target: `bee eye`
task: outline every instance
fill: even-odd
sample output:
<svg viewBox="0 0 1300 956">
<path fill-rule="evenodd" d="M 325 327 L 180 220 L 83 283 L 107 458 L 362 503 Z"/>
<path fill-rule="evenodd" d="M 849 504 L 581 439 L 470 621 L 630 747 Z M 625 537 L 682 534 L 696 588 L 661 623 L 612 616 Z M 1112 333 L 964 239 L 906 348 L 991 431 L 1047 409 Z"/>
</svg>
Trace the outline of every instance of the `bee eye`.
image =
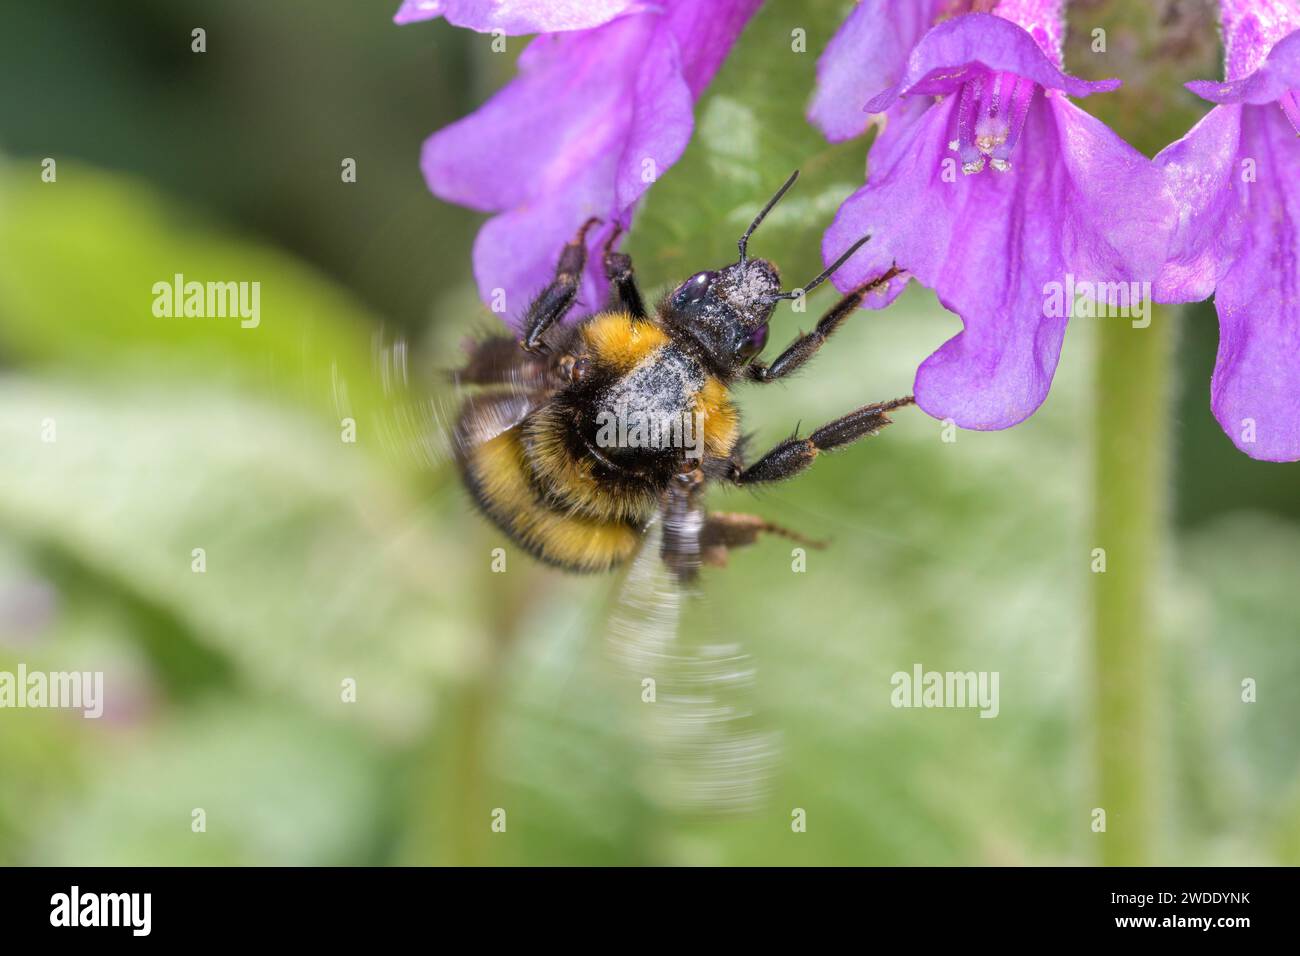
<svg viewBox="0 0 1300 956">
<path fill-rule="evenodd" d="M 763 351 L 768 337 L 768 326 L 764 324 L 755 328 L 743 342 L 737 352 L 738 360 L 747 361 Z"/>
<path fill-rule="evenodd" d="M 715 272 L 705 271 L 696 274 L 680 286 L 674 295 L 674 305 L 680 308 L 694 304 L 705 298 L 716 276 Z"/>
</svg>

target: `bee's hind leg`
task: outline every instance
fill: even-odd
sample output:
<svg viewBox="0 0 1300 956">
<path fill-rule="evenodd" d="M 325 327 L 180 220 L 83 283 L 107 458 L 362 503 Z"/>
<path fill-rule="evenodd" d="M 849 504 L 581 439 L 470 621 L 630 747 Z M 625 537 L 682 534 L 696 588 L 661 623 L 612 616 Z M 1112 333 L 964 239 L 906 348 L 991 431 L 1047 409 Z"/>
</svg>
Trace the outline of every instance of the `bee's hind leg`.
<svg viewBox="0 0 1300 956">
<path fill-rule="evenodd" d="M 627 254 L 616 251 L 612 248 L 622 232 L 622 228 L 616 224 L 603 249 L 603 265 L 606 277 L 610 284 L 609 308 L 626 310 L 633 318 L 641 319 L 647 316 L 643 300 L 635 279 L 631 258 Z"/>
<path fill-rule="evenodd" d="M 682 583 L 689 583 L 696 578 L 701 561 L 701 544 L 700 537 L 705 521 L 702 492 L 705 486 L 705 475 L 701 469 L 695 468 L 676 475 L 663 494 L 660 514 L 663 525 L 660 549 L 662 559 Z"/>
<path fill-rule="evenodd" d="M 524 334 L 521 343 L 524 349 L 530 351 L 537 350 L 547 330 L 565 315 L 576 299 L 587 257 L 586 233 L 601 221 L 593 216 L 582 225 L 575 236 L 564 248 L 560 255 L 554 280 L 534 299 L 523 319 Z"/>
<path fill-rule="evenodd" d="M 826 542 L 808 538 L 800 533 L 773 523 L 757 515 L 731 512 L 711 512 L 706 518 L 699 537 L 701 559 L 703 563 L 715 566 L 726 566 L 730 550 L 752 544 L 764 533 L 780 536 L 807 547 L 821 549 L 826 546 Z"/>
</svg>

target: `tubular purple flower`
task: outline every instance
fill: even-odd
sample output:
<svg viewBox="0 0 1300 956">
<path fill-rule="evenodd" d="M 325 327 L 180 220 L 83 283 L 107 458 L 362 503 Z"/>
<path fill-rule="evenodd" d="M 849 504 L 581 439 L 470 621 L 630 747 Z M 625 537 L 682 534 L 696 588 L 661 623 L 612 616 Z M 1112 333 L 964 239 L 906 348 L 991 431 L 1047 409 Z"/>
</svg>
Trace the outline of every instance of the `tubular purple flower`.
<svg viewBox="0 0 1300 956">
<path fill-rule="evenodd" d="M 444 17 L 453 25 L 481 32 L 500 30 L 509 35 L 557 32 L 596 27 L 632 10 L 646 7 L 644 0 L 494 0 L 404 0 L 394 19 L 395 23 L 402 24 Z"/>
<path fill-rule="evenodd" d="M 1225 52 L 1225 82 L 1199 81 L 1187 84 L 1192 91 L 1217 105 L 1185 136 L 1162 151 L 1154 161 L 1165 173 L 1168 192 L 1178 209 L 1168 258 L 1156 288 L 1157 301 L 1180 302 L 1201 300 L 1213 293 L 1220 324 L 1220 342 L 1211 384 L 1211 408 L 1221 427 L 1241 451 L 1263 461 L 1292 461 L 1300 458 L 1300 187 L 1300 0 L 1221 0 Z"/>
<path fill-rule="evenodd" d="M 1090 286 L 1112 308 L 1138 304 L 1133 284 L 1154 279 L 1163 260 L 1168 207 L 1155 166 L 1106 127 L 1065 98 L 1113 90 L 1119 81 L 1085 82 L 1061 72 L 1061 0 L 1002 0 L 991 13 L 969 12 L 938 22 L 907 53 L 902 71 L 890 87 L 867 102 L 866 112 L 896 116 L 902 102 L 918 100 L 922 109 L 883 129 L 870 150 L 868 183 L 844 202 L 822 245 L 828 264 L 863 234 L 873 239 L 835 275 L 835 285 L 846 291 L 898 263 L 962 318 L 964 330 L 931 355 L 918 370 L 915 387 L 918 404 L 930 415 L 973 429 L 1000 429 L 1019 423 L 1037 409 L 1050 389 L 1071 307 L 1064 290 Z M 901 293 L 905 280 L 868 299 L 868 307 L 881 307 Z M 853 63 L 862 53 L 842 43 L 835 55 Z M 822 76 L 837 75 L 842 65 L 822 63 Z M 832 136 L 842 128 L 827 120 L 822 124 Z"/>
<path fill-rule="evenodd" d="M 693 132 L 693 106 L 762 0 L 662 0 L 656 3 L 500 2 L 445 0 L 436 12 L 480 30 L 495 22 L 562 30 L 538 37 L 519 55 L 518 77 L 469 116 L 433 134 L 423 146 L 422 168 L 431 192 L 443 199 L 496 215 L 479 231 L 474 248 L 474 271 L 481 298 L 495 307 L 504 295 L 507 318 L 516 323 L 529 300 L 552 278 L 560 250 L 588 218 L 599 217 L 605 225 L 588 233 L 589 250 L 599 250 L 617 228 L 627 228 L 637 202 L 655 180 L 680 158 Z M 602 305 L 607 289 L 598 254 L 590 255 L 579 302 L 591 308 Z M 572 29 L 599 8 L 608 19 L 588 28 Z M 408 3 L 398 14 L 414 20 L 416 4 Z"/>
<path fill-rule="evenodd" d="M 807 114 L 808 120 L 822 130 L 829 141 L 838 142 L 856 137 L 873 124 L 885 125 L 886 114 L 867 114 L 862 106 L 877 93 L 896 84 L 905 69 L 908 54 L 928 29 L 943 17 L 969 12 L 971 0 L 922 0 L 901 4 L 888 0 L 860 0 L 818 59 L 816 88 Z M 900 103 L 900 120 L 910 113 L 919 115 L 925 107 L 918 99 Z"/>
</svg>

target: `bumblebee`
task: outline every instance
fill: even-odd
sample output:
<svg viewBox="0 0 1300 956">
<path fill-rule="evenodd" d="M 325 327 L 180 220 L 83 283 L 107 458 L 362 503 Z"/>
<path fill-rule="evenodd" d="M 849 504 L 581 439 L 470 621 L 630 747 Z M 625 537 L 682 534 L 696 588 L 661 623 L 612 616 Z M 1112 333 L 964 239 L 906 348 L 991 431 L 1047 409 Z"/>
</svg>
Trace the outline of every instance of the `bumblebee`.
<svg viewBox="0 0 1300 956">
<path fill-rule="evenodd" d="M 599 220 L 587 221 L 561 252 L 554 279 L 532 302 L 523 320 L 521 339 L 494 335 L 475 344 L 454 380 L 475 390 L 465 401 L 454 429 L 457 463 L 466 488 L 479 509 L 516 544 L 540 560 L 573 572 L 604 572 L 627 562 L 637 551 L 648 528 L 658 521 L 661 558 L 681 579 L 690 579 L 702 563 L 725 564 L 729 549 L 751 544 L 766 532 L 817 545 L 755 515 L 704 511 L 703 491 L 711 481 L 749 487 L 788 479 L 804 470 L 821 453 L 874 434 L 891 422 L 888 413 L 913 402 L 912 396 L 862 407 L 799 438 L 796 434 L 747 464 L 732 388 L 738 384 L 775 382 L 803 367 L 868 294 L 903 274 L 897 265 L 842 297 L 809 334 L 801 334 L 769 364 L 760 360 L 776 303 L 816 289 L 870 237 L 861 239 L 803 289 L 783 293 L 778 270 L 771 262 L 746 254 L 750 237 L 798 176 L 797 170 L 766 204 L 739 240 L 739 260 L 720 269 L 698 272 L 664 296 L 651 312 L 645 308 L 628 255 L 613 250 L 618 231 L 603 245 L 602 259 L 611 294 L 606 308 L 570 324 L 561 321 L 575 302 L 587 256 L 586 235 Z"/>
</svg>

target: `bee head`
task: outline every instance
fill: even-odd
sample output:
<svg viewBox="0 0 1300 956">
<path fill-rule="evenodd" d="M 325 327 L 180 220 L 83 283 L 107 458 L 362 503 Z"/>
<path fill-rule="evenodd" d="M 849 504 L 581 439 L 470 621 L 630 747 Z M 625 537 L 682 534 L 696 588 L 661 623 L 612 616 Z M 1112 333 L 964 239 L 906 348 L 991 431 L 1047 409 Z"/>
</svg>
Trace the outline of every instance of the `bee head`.
<svg viewBox="0 0 1300 956">
<path fill-rule="evenodd" d="M 677 287 L 667 298 L 668 312 L 676 328 L 687 335 L 705 351 L 715 366 L 725 370 L 741 366 L 758 354 L 766 343 L 768 323 L 773 313 L 780 291 L 779 272 L 772 263 L 761 259 L 746 259 L 717 270 L 697 273 Z"/>
<path fill-rule="evenodd" d="M 865 236 L 854 243 L 817 277 L 803 287 L 789 292 L 780 292 L 780 274 L 772 263 L 763 259 L 750 259 L 747 254 L 747 241 L 770 211 L 799 177 L 797 169 L 762 209 L 739 240 L 739 258 L 737 262 L 715 271 L 699 272 L 673 290 L 665 302 L 664 318 L 674 329 L 695 341 L 719 373 L 730 375 L 758 355 L 766 344 L 769 323 L 778 300 L 798 298 L 820 285 L 870 238 Z"/>
</svg>

